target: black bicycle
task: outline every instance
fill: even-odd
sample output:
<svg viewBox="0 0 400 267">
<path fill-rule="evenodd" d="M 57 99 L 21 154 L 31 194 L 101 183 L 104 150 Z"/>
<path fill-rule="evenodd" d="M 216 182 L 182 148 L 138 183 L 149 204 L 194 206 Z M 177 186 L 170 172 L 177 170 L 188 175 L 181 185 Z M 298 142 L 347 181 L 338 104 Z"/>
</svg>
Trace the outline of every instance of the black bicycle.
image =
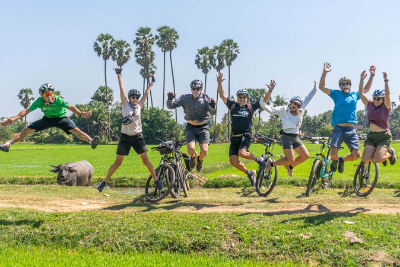
<svg viewBox="0 0 400 267">
<path fill-rule="evenodd" d="M 278 168 L 279 167 L 275 166 L 267 173 L 259 167 L 257 168 L 256 185 L 256 191 L 259 196 L 267 197 L 271 193 L 275 186 L 277 181 L 278 173 Z M 264 136 L 260 134 L 256 133 L 253 137 L 256 141 L 264 145 L 265 147 L 265 152 L 262 154 L 262 158 L 267 162 L 269 158 L 272 162 L 274 161 L 272 152 L 275 144 L 281 145 L 280 141 Z"/>
<path fill-rule="evenodd" d="M 180 151 L 180 148 L 187 142 L 183 141 L 173 141 L 173 151 L 169 158 L 171 165 L 174 169 L 175 175 L 175 181 L 170 193 L 173 198 L 178 198 L 181 193 L 181 189 L 182 189 L 185 197 L 188 197 L 188 190 L 190 190 L 188 175 L 189 168 L 189 164 L 190 156 L 186 153 Z"/>
</svg>

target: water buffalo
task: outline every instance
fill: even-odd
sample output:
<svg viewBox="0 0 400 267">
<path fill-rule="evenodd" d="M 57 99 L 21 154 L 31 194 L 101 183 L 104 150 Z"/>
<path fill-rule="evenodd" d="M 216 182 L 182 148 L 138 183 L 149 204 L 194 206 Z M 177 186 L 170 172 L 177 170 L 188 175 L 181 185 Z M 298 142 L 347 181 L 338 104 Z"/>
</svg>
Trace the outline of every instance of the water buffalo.
<svg viewBox="0 0 400 267">
<path fill-rule="evenodd" d="M 57 179 L 57 183 L 61 185 L 78 186 L 90 186 L 92 180 L 94 169 L 92 165 L 86 160 L 76 162 L 57 165 L 49 165 L 53 167 L 50 172 L 58 173 Z"/>
</svg>

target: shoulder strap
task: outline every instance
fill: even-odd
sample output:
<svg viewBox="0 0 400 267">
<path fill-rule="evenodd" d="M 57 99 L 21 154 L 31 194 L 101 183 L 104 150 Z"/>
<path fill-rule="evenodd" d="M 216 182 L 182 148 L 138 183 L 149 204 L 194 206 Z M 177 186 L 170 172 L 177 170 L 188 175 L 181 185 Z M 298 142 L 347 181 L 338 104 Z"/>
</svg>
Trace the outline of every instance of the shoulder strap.
<svg viewBox="0 0 400 267">
<path fill-rule="evenodd" d="M 231 107 L 230 112 L 232 113 L 236 105 L 236 103 L 233 103 Z"/>
<path fill-rule="evenodd" d="M 253 118 L 253 109 L 251 104 L 249 103 L 247 103 L 248 108 L 251 115 Z"/>
</svg>

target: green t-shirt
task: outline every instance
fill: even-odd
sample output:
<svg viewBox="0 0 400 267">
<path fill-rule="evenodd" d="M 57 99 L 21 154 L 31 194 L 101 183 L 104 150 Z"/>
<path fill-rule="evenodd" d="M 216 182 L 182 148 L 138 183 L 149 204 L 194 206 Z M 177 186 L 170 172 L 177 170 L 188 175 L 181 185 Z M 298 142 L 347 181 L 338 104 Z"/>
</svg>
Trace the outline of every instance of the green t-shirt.
<svg viewBox="0 0 400 267">
<path fill-rule="evenodd" d="M 47 106 L 43 100 L 42 97 L 40 97 L 34 101 L 28 109 L 32 111 L 37 110 L 35 109 L 40 108 L 42 112 L 43 112 L 45 117 L 52 118 L 61 118 L 66 116 L 66 109 L 69 105 L 66 101 L 58 96 L 54 96 L 55 100 L 54 103 L 51 104 Z"/>
</svg>

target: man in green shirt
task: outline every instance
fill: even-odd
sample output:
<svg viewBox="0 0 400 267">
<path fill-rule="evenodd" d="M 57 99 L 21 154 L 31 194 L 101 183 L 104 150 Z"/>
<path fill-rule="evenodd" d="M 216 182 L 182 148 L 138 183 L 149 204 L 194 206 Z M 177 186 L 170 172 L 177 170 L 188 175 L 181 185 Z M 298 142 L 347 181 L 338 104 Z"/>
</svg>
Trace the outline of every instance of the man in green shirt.
<svg viewBox="0 0 400 267">
<path fill-rule="evenodd" d="M 95 149 L 100 139 L 97 135 L 93 139 L 76 127 L 75 123 L 66 116 L 66 109 L 68 109 L 77 115 L 83 118 L 88 118 L 92 115 L 91 111 L 86 112 L 80 111 L 77 107 L 70 105 L 60 97 L 54 95 L 54 88 L 51 84 L 45 83 L 39 89 L 39 93 L 41 96 L 32 103 L 30 107 L 22 111 L 16 116 L 12 118 L 8 118 L 0 123 L 3 127 L 11 124 L 15 121 L 27 115 L 31 112 L 39 108 L 44 114 L 43 118 L 32 123 L 20 132 L 14 135 L 11 140 L 1 145 L 0 146 L 0 151 L 8 152 L 13 143 L 23 140 L 28 135 L 32 133 L 54 127 L 60 128 L 68 134 L 73 134 L 83 141 L 90 143 L 92 148 Z"/>
</svg>

